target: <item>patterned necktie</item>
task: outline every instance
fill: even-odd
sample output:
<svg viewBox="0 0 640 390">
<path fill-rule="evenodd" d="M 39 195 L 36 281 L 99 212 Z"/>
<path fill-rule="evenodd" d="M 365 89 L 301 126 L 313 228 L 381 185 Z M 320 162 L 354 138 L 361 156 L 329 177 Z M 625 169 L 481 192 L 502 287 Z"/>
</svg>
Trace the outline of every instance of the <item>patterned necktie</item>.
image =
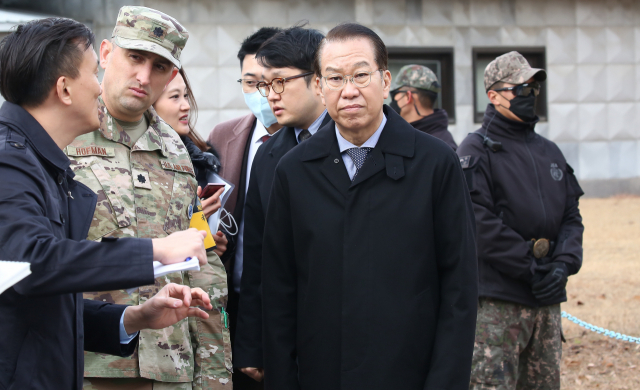
<svg viewBox="0 0 640 390">
<path fill-rule="evenodd" d="M 306 129 L 304 129 L 298 136 L 298 142 L 300 143 L 306 140 L 312 136 L 312 134 Z"/>
<path fill-rule="evenodd" d="M 360 148 L 351 148 L 346 150 L 346 152 L 350 157 L 356 167 L 356 171 L 352 179 L 352 181 L 355 179 L 359 171 L 363 165 L 367 158 L 372 148 L 368 147 L 362 147 Z"/>
<path fill-rule="evenodd" d="M 263 136 L 260 139 L 262 142 L 263 143 L 270 139 L 272 135 L 268 134 Z"/>
</svg>

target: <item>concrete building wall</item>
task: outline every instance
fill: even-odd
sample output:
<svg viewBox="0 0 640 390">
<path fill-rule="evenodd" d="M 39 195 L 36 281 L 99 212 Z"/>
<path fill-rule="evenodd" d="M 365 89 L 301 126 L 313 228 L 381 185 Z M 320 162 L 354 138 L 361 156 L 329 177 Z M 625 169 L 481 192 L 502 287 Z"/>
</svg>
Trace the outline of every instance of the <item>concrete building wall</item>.
<svg viewBox="0 0 640 390">
<path fill-rule="evenodd" d="M 219 122 L 248 113 L 238 84 L 239 66 L 236 56 L 240 41 L 261 26 L 288 26 L 307 19 L 310 26 L 325 32 L 341 21 L 357 21 L 373 28 L 389 46 L 453 47 L 454 51 L 454 73 L 456 122 L 451 129 L 458 143 L 469 132 L 480 126 L 473 121 L 472 48 L 492 46 L 544 46 L 546 50 L 546 67 L 548 74 L 548 121 L 538 124 L 538 132 L 558 143 L 585 186 L 601 192 L 632 191 L 640 186 L 640 88 L 640 2 L 629 0 L 416 0 L 333 0 L 315 1 L 271 0 L 153 0 L 121 1 L 44 0 L 31 2 L 37 11 L 69 16 L 90 24 L 99 39 L 110 37 L 120 5 L 134 3 L 161 10 L 179 19 L 192 34 L 183 55 L 182 60 L 195 92 L 199 107 L 198 131 L 205 135 Z M 602 180 L 618 184 L 602 189 Z"/>
</svg>

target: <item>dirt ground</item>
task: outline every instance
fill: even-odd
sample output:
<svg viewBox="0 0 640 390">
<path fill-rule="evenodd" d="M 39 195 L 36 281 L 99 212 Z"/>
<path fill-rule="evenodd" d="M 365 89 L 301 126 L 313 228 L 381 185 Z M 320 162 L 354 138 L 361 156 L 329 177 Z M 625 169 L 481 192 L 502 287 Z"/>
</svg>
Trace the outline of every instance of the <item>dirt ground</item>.
<svg viewBox="0 0 640 390">
<path fill-rule="evenodd" d="M 584 244 L 584 259 L 582 268 L 578 274 L 569 278 L 568 291 L 568 302 L 562 305 L 563 310 L 589 323 L 635 337 L 640 337 L 640 197 L 620 196 L 606 199 L 584 199 L 579 203 L 585 227 Z M 567 342 L 563 346 L 562 373 L 562 389 L 640 389 L 640 344 L 613 340 L 580 327 L 563 318 L 563 328 Z"/>
</svg>

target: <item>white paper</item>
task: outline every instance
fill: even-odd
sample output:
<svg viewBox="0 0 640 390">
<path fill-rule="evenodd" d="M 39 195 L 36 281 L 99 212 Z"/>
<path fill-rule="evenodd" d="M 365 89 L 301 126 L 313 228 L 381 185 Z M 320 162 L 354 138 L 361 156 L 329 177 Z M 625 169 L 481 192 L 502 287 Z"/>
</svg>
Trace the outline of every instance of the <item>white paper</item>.
<svg viewBox="0 0 640 390">
<path fill-rule="evenodd" d="M 0 295 L 6 290 L 26 277 L 31 274 L 30 267 L 30 263 L 26 262 L 8 261 L 4 261 L 0 260 Z"/>
<path fill-rule="evenodd" d="M 154 271 L 154 279 L 174 272 L 191 271 L 200 271 L 199 261 L 197 257 L 194 257 L 187 261 L 166 265 L 164 265 L 157 261 L 153 261 Z"/>
<path fill-rule="evenodd" d="M 168 265 L 164 265 L 157 261 L 153 261 L 154 273 L 154 278 L 157 278 L 166 275 L 170 273 L 186 271 L 200 271 L 199 261 L 197 257 L 194 257 L 190 259 L 183 262 L 176 263 Z M 125 290 L 130 294 L 138 288 L 136 287 Z"/>
</svg>

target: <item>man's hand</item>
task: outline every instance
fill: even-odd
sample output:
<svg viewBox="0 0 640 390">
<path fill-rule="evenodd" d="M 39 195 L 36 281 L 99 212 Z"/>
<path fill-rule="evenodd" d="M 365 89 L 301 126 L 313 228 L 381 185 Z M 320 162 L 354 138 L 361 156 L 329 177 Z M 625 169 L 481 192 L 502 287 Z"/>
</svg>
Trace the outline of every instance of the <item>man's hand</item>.
<svg viewBox="0 0 640 390">
<path fill-rule="evenodd" d="M 184 231 L 176 232 L 164 238 L 152 239 L 153 247 L 153 260 L 158 261 L 165 265 L 184 261 L 189 257 L 197 257 L 201 266 L 205 265 L 207 261 L 206 251 L 204 247 L 204 239 L 206 236 L 206 231 L 199 231 L 193 227 Z"/>
<path fill-rule="evenodd" d="M 533 294 L 538 300 L 543 302 L 552 300 L 563 294 L 568 280 L 568 271 L 566 265 L 561 262 L 553 262 L 537 267 L 536 272 L 536 276 L 543 275 L 542 279 L 536 282 L 532 286 L 532 290 Z"/>
<path fill-rule="evenodd" d="M 240 371 L 258 382 L 262 381 L 264 377 L 264 369 L 262 368 L 247 367 L 243 368 L 240 368 Z"/>
<path fill-rule="evenodd" d="M 226 235 L 220 231 L 218 231 L 214 237 L 214 239 L 216 243 L 216 247 L 213 251 L 221 258 L 226 251 L 228 242 Z"/>
<path fill-rule="evenodd" d="M 210 315 L 195 306 L 201 306 L 208 310 L 213 310 L 209 296 L 202 289 L 198 288 L 191 289 L 187 286 L 170 283 L 162 288 L 155 296 L 149 299 L 141 305 L 128 307 L 124 315 L 124 325 L 126 333 L 131 334 L 142 329 L 161 329 L 170 326 L 187 317 L 199 317 L 206 320 Z"/>
<path fill-rule="evenodd" d="M 224 192 L 224 187 L 218 190 L 218 191 L 208 198 L 202 199 L 201 203 L 205 217 L 208 219 L 221 207 L 221 202 L 220 195 Z M 202 192 L 201 186 L 198 186 L 197 191 L 198 198 Z"/>
</svg>

